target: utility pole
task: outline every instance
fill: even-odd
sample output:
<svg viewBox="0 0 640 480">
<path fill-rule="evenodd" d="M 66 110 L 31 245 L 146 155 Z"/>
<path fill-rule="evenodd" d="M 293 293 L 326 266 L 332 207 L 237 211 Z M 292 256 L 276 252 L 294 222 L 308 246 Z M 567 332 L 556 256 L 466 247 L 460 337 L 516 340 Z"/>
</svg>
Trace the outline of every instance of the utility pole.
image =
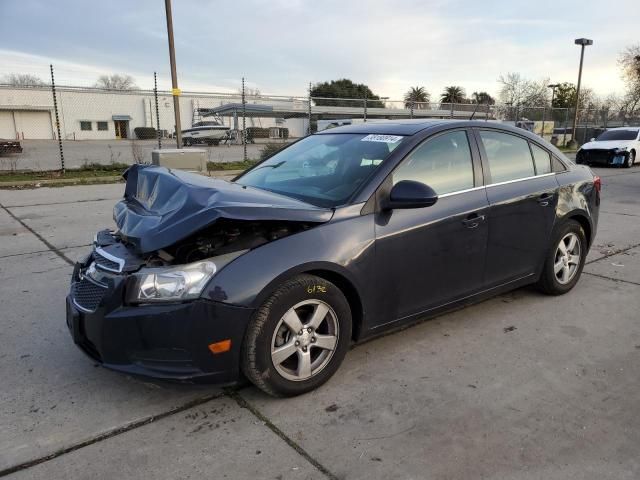
<svg viewBox="0 0 640 480">
<path fill-rule="evenodd" d="M 555 90 L 561 85 L 559 84 L 551 84 L 547 85 L 547 87 L 552 89 L 551 109 L 552 123 L 553 121 L 553 104 L 555 97 Z M 541 136 L 544 140 L 545 115 L 545 107 L 543 107 L 542 128 Z"/>
<path fill-rule="evenodd" d="M 181 92 L 178 87 L 175 54 L 172 17 L 171 0 L 165 0 L 165 6 L 170 58 L 171 73 L 172 81 L 172 92 L 174 104 L 176 139 L 177 147 L 179 150 L 182 146 L 182 141 L 180 115 L 180 106 L 179 97 Z"/>
<path fill-rule="evenodd" d="M 570 142 L 571 145 L 577 146 L 576 135 L 576 131 L 578 118 L 579 106 L 579 99 L 581 84 L 581 80 L 585 47 L 588 46 L 593 45 L 593 40 L 585 38 L 579 38 L 574 41 L 575 44 L 581 46 L 581 54 L 580 59 L 578 80 L 577 84 L 576 93 L 575 109 L 572 130 L 572 138 Z"/>
</svg>

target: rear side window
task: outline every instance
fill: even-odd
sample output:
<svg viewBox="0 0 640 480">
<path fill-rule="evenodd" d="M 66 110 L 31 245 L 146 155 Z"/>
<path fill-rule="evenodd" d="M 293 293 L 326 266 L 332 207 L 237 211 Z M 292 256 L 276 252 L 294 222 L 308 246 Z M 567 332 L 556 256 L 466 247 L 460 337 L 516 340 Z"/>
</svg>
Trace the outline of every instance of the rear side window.
<svg viewBox="0 0 640 480">
<path fill-rule="evenodd" d="M 492 183 L 496 183 L 534 176 L 535 174 L 531 153 L 527 141 L 517 136 L 493 131 L 482 130 L 479 132 L 484 147 L 489 165 Z"/>
<path fill-rule="evenodd" d="M 533 155 L 537 175 L 547 174 L 551 172 L 551 157 L 550 153 L 535 144 L 531 143 L 531 148 Z"/>
<path fill-rule="evenodd" d="M 474 187 L 472 159 L 468 138 L 464 131 L 449 132 L 427 140 L 406 157 L 393 173 L 393 184 L 403 180 L 415 180 L 428 185 L 436 191 L 439 195 L 467 189 Z"/>
</svg>

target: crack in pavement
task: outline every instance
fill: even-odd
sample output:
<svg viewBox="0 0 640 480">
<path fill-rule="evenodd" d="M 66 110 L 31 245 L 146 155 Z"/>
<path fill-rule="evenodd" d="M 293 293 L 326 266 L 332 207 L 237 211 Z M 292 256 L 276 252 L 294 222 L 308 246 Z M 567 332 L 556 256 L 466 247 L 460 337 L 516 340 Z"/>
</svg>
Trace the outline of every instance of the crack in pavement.
<svg viewBox="0 0 640 480">
<path fill-rule="evenodd" d="M 317 460 L 313 457 L 301 446 L 288 436 L 255 407 L 252 405 L 235 390 L 228 390 L 227 395 L 234 400 L 242 408 L 246 409 L 262 422 L 268 428 L 288 445 L 309 462 L 314 467 L 328 478 L 332 480 L 338 480 L 338 477 L 335 475 Z"/>
<path fill-rule="evenodd" d="M 163 419 L 223 397 L 231 398 L 239 407 L 247 410 L 277 436 L 330 480 L 338 480 L 337 476 L 313 457 L 302 447 L 288 436 L 255 407 L 240 396 L 240 392 L 246 386 L 228 388 L 223 391 L 192 400 L 164 412 L 148 416 L 119 427 L 101 433 L 90 438 L 60 449 L 50 454 L 34 459 L 0 470 L 0 478 L 41 464 L 81 449 L 128 432 Z"/>
<path fill-rule="evenodd" d="M 600 210 L 600 213 L 605 213 L 609 215 L 621 215 L 626 216 L 639 217 L 640 215 L 638 214 L 634 214 L 619 212 L 611 212 Z"/>
<path fill-rule="evenodd" d="M 2 208 L 23 208 L 40 206 L 63 205 L 81 203 L 96 202 L 110 200 L 117 200 L 122 197 L 118 197 L 116 198 L 107 198 L 89 199 L 70 201 L 61 202 L 43 203 L 32 204 L 20 205 L 11 205 Z"/>
<path fill-rule="evenodd" d="M 638 286 L 640 286 L 640 283 L 628 280 L 620 279 L 617 278 L 604 275 L 590 272 L 583 271 L 583 273 L 589 275 L 609 280 L 616 282 L 621 282 L 630 284 Z"/>
<path fill-rule="evenodd" d="M 605 255 L 596 259 L 585 262 L 585 266 L 608 258 L 615 255 L 622 253 L 624 253 L 635 248 L 640 247 L 640 243 L 638 244 L 637 244 L 626 247 L 617 250 L 613 250 L 611 253 L 603 254 Z"/>
<path fill-rule="evenodd" d="M 138 428 L 151 423 L 185 411 L 191 408 L 201 405 L 225 395 L 222 391 L 196 399 L 190 401 L 166 411 L 158 414 L 145 417 L 127 424 L 99 434 L 89 439 L 65 447 L 45 456 L 31 460 L 0 470 L 0 478 L 40 464 L 80 449 Z"/>
<path fill-rule="evenodd" d="M 29 252 L 25 252 L 21 253 L 11 254 L 0 256 L 0 259 L 15 257 L 20 256 L 36 254 L 43 253 L 47 253 L 51 251 L 51 249 L 47 249 L 45 250 L 40 250 Z M 78 248 L 91 246 L 93 244 L 84 244 L 80 245 L 68 246 L 60 249 L 61 251 Z"/>
<path fill-rule="evenodd" d="M 56 247 L 48 241 L 32 228 L 24 222 L 11 212 L 8 208 L 1 204 L 0 203 L 0 208 L 7 212 L 7 214 L 20 224 L 26 229 L 30 232 L 43 243 L 54 253 L 70 265 L 74 265 L 75 263 L 65 255 Z"/>
</svg>

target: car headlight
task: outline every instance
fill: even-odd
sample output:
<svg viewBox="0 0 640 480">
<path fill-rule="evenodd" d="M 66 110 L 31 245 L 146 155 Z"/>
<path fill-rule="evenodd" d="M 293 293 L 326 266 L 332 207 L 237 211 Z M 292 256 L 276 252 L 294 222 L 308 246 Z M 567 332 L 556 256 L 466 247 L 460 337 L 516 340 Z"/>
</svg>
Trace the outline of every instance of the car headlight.
<svg viewBox="0 0 640 480">
<path fill-rule="evenodd" d="M 620 147 L 616 148 L 615 152 L 618 153 L 622 153 L 627 151 L 628 149 L 628 147 Z"/>
<path fill-rule="evenodd" d="M 188 264 L 169 267 L 145 268 L 133 275 L 128 287 L 127 297 L 129 303 L 135 303 L 174 302 L 194 299 L 199 297 L 209 280 L 224 266 L 248 250 L 244 250 Z"/>
</svg>

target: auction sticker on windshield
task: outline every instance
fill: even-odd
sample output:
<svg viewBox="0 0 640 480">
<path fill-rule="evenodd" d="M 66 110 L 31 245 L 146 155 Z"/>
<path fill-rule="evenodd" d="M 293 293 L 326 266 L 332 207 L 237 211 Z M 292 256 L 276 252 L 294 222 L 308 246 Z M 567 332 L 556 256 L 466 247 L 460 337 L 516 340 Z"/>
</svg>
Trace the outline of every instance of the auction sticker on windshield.
<svg viewBox="0 0 640 480">
<path fill-rule="evenodd" d="M 396 143 L 402 140 L 403 136 L 392 135 L 370 134 L 360 140 L 363 141 L 376 142 L 391 143 Z"/>
</svg>

